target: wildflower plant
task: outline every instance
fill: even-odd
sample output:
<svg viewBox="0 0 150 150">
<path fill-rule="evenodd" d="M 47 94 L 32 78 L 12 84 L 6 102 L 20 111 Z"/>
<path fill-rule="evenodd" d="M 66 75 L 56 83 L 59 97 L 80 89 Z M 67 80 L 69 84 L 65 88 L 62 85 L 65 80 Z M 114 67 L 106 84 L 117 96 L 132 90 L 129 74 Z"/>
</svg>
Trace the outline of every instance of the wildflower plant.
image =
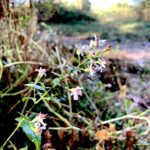
<svg viewBox="0 0 150 150">
<path fill-rule="evenodd" d="M 99 71 L 102 72 L 103 68 L 105 68 L 106 60 L 105 62 L 104 56 L 105 58 L 105 53 L 111 49 L 111 47 L 109 43 L 105 40 L 98 40 L 97 36 L 94 34 L 95 39 L 90 41 L 89 45 L 85 44 L 87 45 L 82 45 L 81 47 L 77 47 L 77 49 L 76 54 L 78 55 L 78 59 L 79 63 L 77 67 L 82 70 L 86 72 L 89 72 L 89 76 L 93 77 L 95 74 L 95 73 Z M 81 58 L 82 55 L 82 60 Z"/>
<path fill-rule="evenodd" d="M 47 78 L 47 70 L 41 67 L 37 69 L 35 69 L 35 72 L 38 72 L 37 77 L 33 80 L 35 81 L 24 85 L 29 89 L 29 93 L 34 93 L 30 96 L 28 96 L 23 98 L 23 102 L 25 102 L 25 105 L 22 111 L 23 114 L 24 113 L 26 106 L 31 99 L 34 103 L 31 107 L 29 111 L 24 115 L 22 114 L 21 117 L 17 117 L 18 124 L 16 128 L 13 133 L 20 127 L 22 128 L 24 132 L 31 141 L 35 144 L 37 150 L 41 147 L 41 142 L 42 134 L 46 129 L 50 128 L 49 125 L 44 122 L 44 121 L 47 116 L 47 115 L 40 113 L 33 119 L 29 116 L 29 114 L 33 108 L 41 102 L 45 103 L 44 104 L 50 112 L 60 119 L 65 125 L 71 129 L 77 130 L 78 131 L 83 130 L 72 124 L 74 124 L 71 120 L 73 119 L 73 115 L 75 114 L 72 109 L 74 101 L 80 101 L 83 95 L 87 96 L 85 91 L 84 88 L 80 82 L 81 81 L 77 81 L 76 85 L 74 84 L 69 83 L 69 78 L 71 78 L 71 81 L 76 75 L 76 77 L 81 75 L 80 74 L 88 72 L 88 76 L 93 78 L 96 74 L 97 72 L 102 71 L 105 66 L 105 62 L 104 58 L 105 54 L 106 51 L 110 50 L 110 47 L 105 40 L 98 40 L 98 39 L 95 34 L 95 40 L 90 41 L 89 45 L 84 45 L 76 50 L 77 58 L 77 65 L 74 65 L 68 61 L 64 58 L 60 59 L 60 55 L 56 48 L 56 55 L 59 63 L 57 69 L 60 70 L 60 74 L 54 72 L 54 75 L 58 77 L 54 78 L 51 82 L 51 84 L 48 88 L 43 82 L 41 82 L 42 79 Z M 54 93 L 51 91 L 55 91 L 58 87 L 63 88 L 64 92 L 64 96 L 66 95 L 68 100 L 69 110 L 69 118 L 66 118 L 60 114 L 56 111 L 54 106 L 49 106 L 49 101 L 53 104 L 57 105 L 61 108 L 64 107 L 63 103 L 56 101 L 57 97 L 58 94 L 54 92 Z M 93 107 L 94 107 L 96 111 L 97 109 L 94 103 L 90 100 L 89 100 Z M 13 134 L 5 141 L 4 146 L 11 137 Z"/>
<path fill-rule="evenodd" d="M 30 141 L 34 143 L 37 150 L 42 148 L 42 144 L 43 133 L 53 131 L 57 131 L 58 136 L 62 144 L 66 131 L 70 136 L 68 144 L 71 147 L 74 143 L 80 139 L 78 133 L 87 135 L 86 134 L 87 131 L 89 135 L 89 139 L 96 138 L 98 141 L 97 150 L 101 149 L 104 145 L 105 142 L 110 142 L 113 138 L 117 141 L 117 136 L 125 133 L 128 134 L 125 130 L 121 131 L 116 131 L 115 124 L 112 124 L 112 122 L 119 121 L 125 119 L 139 119 L 147 122 L 144 125 L 145 129 L 143 133 L 148 133 L 150 124 L 149 118 L 143 117 L 144 113 L 139 117 L 135 115 L 128 115 L 121 117 L 104 121 L 100 120 L 100 112 L 94 100 L 97 96 L 99 101 L 101 98 L 101 94 L 99 90 L 100 86 L 95 84 L 99 84 L 95 78 L 97 75 L 102 73 L 106 66 L 106 62 L 105 55 L 107 51 L 110 51 L 111 47 L 109 43 L 104 39 L 99 40 L 94 33 L 94 39 L 85 45 L 79 46 L 75 50 L 75 54 L 70 52 L 67 56 L 64 56 L 64 53 L 56 47 L 51 50 L 52 55 L 47 56 L 46 50 L 44 56 L 41 58 L 46 58 L 46 64 L 41 64 L 29 61 L 29 62 L 20 61 L 14 64 L 17 65 L 20 63 L 29 64 L 34 66 L 34 76 L 27 83 L 23 82 L 24 88 L 25 86 L 25 91 L 21 91 L 24 95 L 21 101 L 24 105 L 21 111 L 20 117 L 17 117 L 16 120 L 18 123 L 16 127 L 10 136 L 6 140 L 3 145 L 4 148 L 8 142 L 18 129 L 21 127 L 23 131 L 26 135 Z M 36 43 L 31 39 L 32 47 L 34 45 L 40 49 L 40 53 L 44 50 Z M 51 145 L 51 138 L 47 136 L 45 145 Z M 88 86 L 86 89 L 86 85 L 90 84 L 88 79 L 94 79 L 89 81 L 93 82 L 93 87 Z M 21 80 L 17 80 L 15 86 L 22 84 Z M 49 121 L 47 124 L 45 121 L 46 117 Z M 4 66 L 4 68 L 9 67 L 10 64 Z M 27 70 L 26 76 L 30 75 Z M 15 66 L 12 62 L 10 66 Z M 82 79 L 87 83 L 88 84 L 83 83 Z M 103 95 L 105 91 L 101 91 Z M 130 128 L 131 133 L 133 128 Z M 134 135 L 129 137 L 134 138 Z M 15 34 L 19 34 L 16 31 Z M 90 92 L 93 90 L 94 92 Z"/>
</svg>

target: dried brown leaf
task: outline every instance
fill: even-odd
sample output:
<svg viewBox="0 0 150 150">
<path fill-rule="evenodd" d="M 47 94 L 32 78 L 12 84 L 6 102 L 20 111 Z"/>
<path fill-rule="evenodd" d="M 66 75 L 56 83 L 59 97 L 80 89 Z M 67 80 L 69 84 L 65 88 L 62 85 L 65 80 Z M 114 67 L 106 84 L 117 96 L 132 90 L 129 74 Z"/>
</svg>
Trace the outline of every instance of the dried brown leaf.
<svg viewBox="0 0 150 150">
<path fill-rule="evenodd" d="M 109 129 L 111 133 L 114 133 L 116 131 L 116 127 L 115 124 L 110 123 L 109 125 Z"/>
<path fill-rule="evenodd" d="M 102 130 L 97 131 L 95 137 L 96 135 L 96 139 L 99 140 L 104 140 L 108 139 L 109 135 L 109 133 L 106 129 L 102 129 Z"/>
</svg>

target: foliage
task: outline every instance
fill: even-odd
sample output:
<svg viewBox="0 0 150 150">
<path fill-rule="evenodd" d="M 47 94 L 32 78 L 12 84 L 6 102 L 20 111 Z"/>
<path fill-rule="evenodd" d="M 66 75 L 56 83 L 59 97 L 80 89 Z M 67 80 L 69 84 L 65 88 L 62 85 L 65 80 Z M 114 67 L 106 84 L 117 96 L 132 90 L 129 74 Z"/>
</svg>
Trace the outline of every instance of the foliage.
<svg viewBox="0 0 150 150">
<path fill-rule="evenodd" d="M 41 143 L 41 134 L 37 134 L 34 132 L 34 128 L 35 128 L 33 123 L 31 121 L 27 116 L 24 116 L 20 117 L 16 118 L 16 119 L 22 128 L 24 132 L 30 140 L 31 141 L 35 144 L 37 150 L 38 148 L 39 150 Z"/>
<path fill-rule="evenodd" d="M 0 111 L 1 118 L 0 131 L 3 137 L 0 137 L 2 148 L 8 148 L 12 147 L 16 149 L 23 147 L 22 149 L 81 149 L 97 148 L 98 150 L 104 148 L 114 149 L 118 148 L 123 149 L 127 148 L 130 149 L 140 147 L 138 146 L 149 147 L 149 125 L 150 127 L 149 108 L 142 112 L 141 110 L 135 111 L 129 108 L 131 103 L 127 96 L 127 86 L 122 81 L 119 73 L 115 70 L 113 65 L 105 59 L 106 54 L 111 50 L 111 46 L 107 40 L 99 39 L 94 33 L 94 38 L 88 43 L 77 46 L 69 50 L 57 42 L 53 43 L 48 40 L 42 39 L 41 35 L 39 39 L 36 36 L 40 34 L 37 27 L 38 25 L 34 17 L 28 17 L 30 18 L 27 26 L 22 23 L 25 18 L 21 19 L 23 14 L 16 18 L 6 17 L 1 20 L 1 28 L 0 51 L 1 55 L 0 68 L 0 96 L 1 100 Z M 103 82 L 107 77 L 110 78 L 111 82 Z M 47 33 L 52 37 L 56 34 Z M 114 90 L 113 83 L 116 87 L 117 91 Z M 15 119 L 18 121 L 16 126 Z"/>
<path fill-rule="evenodd" d="M 39 20 L 44 20 L 42 21 L 46 20 L 45 21 L 53 17 L 56 11 L 56 7 L 57 9 L 56 5 L 53 0 L 45 0 L 41 2 L 42 1 L 40 1 L 34 5 L 37 7 L 38 11 L 38 16 Z"/>
<path fill-rule="evenodd" d="M 65 7 L 62 3 L 59 3 L 59 4 L 52 0 L 48 0 L 44 1 L 41 1 L 35 4 L 37 9 L 38 9 L 38 20 L 41 21 L 45 21 L 51 23 L 49 22 L 62 23 L 69 23 L 79 21 L 83 21 L 81 20 L 88 21 L 95 21 L 94 17 L 91 16 L 79 10 L 74 8 L 75 9 L 69 9 Z"/>
<path fill-rule="evenodd" d="M 145 20 L 149 20 L 150 19 L 148 15 L 146 15 L 150 13 L 150 1 L 148 0 L 143 0 L 141 1 L 136 5 L 135 10 L 137 12 L 138 16 L 138 20 L 143 20 L 143 17 Z"/>
</svg>

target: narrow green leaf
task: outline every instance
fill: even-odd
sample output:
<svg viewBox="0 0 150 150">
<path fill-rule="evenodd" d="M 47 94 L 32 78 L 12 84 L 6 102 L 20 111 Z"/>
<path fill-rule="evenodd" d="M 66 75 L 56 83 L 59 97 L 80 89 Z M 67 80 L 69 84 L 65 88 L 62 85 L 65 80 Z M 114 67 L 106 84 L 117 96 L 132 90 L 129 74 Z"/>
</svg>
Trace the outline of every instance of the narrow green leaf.
<svg viewBox="0 0 150 150">
<path fill-rule="evenodd" d="M 38 90 L 45 91 L 45 90 L 42 86 L 35 84 L 26 84 L 24 85 Z"/>
<path fill-rule="evenodd" d="M 28 150 L 28 146 L 24 147 L 19 149 L 20 150 Z"/>
<path fill-rule="evenodd" d="M 53 87 L 54 87 L 58 85 L 60 83 L 61 79 L 62 78 L 56 78 L 52 81 Z"/>
</svg>

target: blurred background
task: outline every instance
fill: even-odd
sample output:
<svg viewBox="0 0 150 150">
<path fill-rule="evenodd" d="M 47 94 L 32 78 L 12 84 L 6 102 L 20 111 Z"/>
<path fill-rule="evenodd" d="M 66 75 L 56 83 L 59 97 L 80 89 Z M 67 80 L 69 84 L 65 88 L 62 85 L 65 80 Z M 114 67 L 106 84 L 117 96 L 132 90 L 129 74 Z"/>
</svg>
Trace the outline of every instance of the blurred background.
<svg viewBox="0 0 150 150">
<path fill-rule="evenodd" d="M 149 52 L 150 46 L 150 1 L 148 0 L 95 0 L 42 0 L 29 1 L 21 0 L 16 0 L 15 2 L 16 4 L 29 5 L 32 3 L 37 9 L 38 17 L 37 19 L 40 26 L 40 31 L 45 29 L 57 34 L 62 40 L 65 45 L 70 48 L 77 43 L 81 44 L 89 42 L 94 33 L 101 39 L 106 39 L 110 41 L 112 46 L 112 51 L 119 51 L 125 57 L 133 58 L 137 60 L 137 58 L 142 65 L 144 60 L 150 56 Z M 46 32 L 42 35 L 46 37 L 49 35 L 45 36 Z M 57 37 L 55 40 L 58 41 Z"/>
<path fill-rule="evenodd" d="M 95 33 L 101 38 L 110 40 L 112 43 L 113 49 L 120 50 L 127 50 L 131 51 L 136 50 L 143 50 L 147 51 L 150 47 L 150 35 L 149 31 L 150 27 L 150 0 L 104 0 L 106 1 L 100 0 L 42 0 L 44 1 L 37 0 L 33 1 L 17 0 L 13 1 L 17 4 L 28 5 L 32 2 L 36 2 L 35 6 L 38 10 L 38 22 L 43 25 L 43 21 L 47 25 L 49 29 L 55 31 L 63 36 L 66 42 L 71 43 L 75 43 L 80 40 L 83 41 L 91 37 Z M 72 37 L 68 42 L 67 37 Z"/>
</svg>

